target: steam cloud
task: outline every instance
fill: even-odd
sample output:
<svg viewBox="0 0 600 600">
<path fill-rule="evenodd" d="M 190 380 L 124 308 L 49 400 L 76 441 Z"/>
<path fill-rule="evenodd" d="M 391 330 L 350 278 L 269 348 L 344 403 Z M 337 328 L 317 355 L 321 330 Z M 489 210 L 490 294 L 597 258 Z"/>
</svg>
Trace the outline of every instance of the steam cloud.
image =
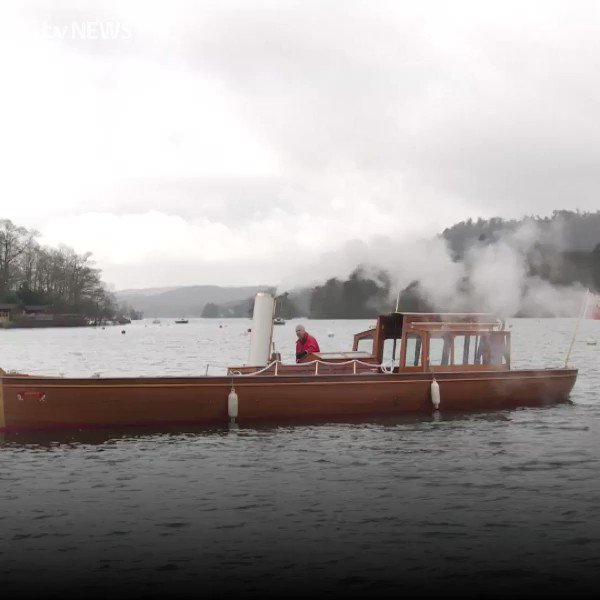
<svg viewBox="0 0 600 600">
<path fill-rule="evenodd" d="M 469 248 L 460 259 L 455 258 L 446 240 L 440 236 L 430 239 L 395 241 L 388 238 L 379 238 L 364 242 L 355 240 L 344 245 L 340 252 L 324 254 L 319 264 L 299 272 L 282 283 L 287 287 L 314 284 L 332 277 L 346 277 L 359 265 L 363 266 L 367 275 L 375 278 L 378 270 L 383 269 L 389 273 L 392 282 L 389 301 L 391 306 L 395 305 L 396 295 L 416 283 L 420 297 L 436 311 L 488 311 L 503 317 L 515 316 L 520 314 L 565 317 L 577 316 L 585 289 L 581 284 L 563 285 L 555 284 L 532 273 L 532 267 L 544 263 L 552 270 L 559 266 L 564 248 L 560 223 L 553 223 L 550 227 L 542 229 L 533 220 L 526 220 L 512 231 L 504 233 L 491 240 L 485 238 Z"/>
</svg>

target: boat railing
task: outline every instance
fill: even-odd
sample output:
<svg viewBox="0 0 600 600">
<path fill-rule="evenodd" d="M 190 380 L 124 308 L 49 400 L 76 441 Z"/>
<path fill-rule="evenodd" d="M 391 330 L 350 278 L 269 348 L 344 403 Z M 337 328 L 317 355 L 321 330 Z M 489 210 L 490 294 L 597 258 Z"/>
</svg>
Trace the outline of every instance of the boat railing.
<svg viewBox="0 0 600 600">
<path fill-rule="evenodd" d="M 308 367 L 314 364 L 314 374 L 319 376 L 319 366 L 334 367 L 352 365 L 352 373 L 357 375 L 359 366 L 368 367 L 370 371 L 381 370 L 383 373 L 392 374 L 396 365 L 393 363 L 383 363 L 379 364 L 352 359 L 347 361 L 336 361 L 336 362 L 317 360 L 300 363 L 297 365 L 285 365 L 293 369 L 297 366 Z M 262 369 L 248 373 L 243 373 L 240 371 L 231 371 L 230 374 L 236 376 L 253 376 L 262 374 L 273 370 L 275 376 L 279 375 L 280 366 L 283 366 L 282 361 L 276 360 L 268 364 Z"/>
</svg>

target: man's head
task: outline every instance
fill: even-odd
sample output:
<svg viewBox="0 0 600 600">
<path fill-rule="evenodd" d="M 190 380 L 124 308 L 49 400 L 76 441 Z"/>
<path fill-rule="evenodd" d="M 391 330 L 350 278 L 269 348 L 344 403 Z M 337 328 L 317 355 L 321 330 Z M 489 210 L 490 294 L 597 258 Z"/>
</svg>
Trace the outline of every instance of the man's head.
<svg viewBox="0 0 600 600">
<path fill-rule="evenodd" d="M 296 334 L 299 339 L 303 339 L 306 334 L 306 330 L 304 326 L 302 325 L 297 325 L 295 330 L 296 332 Z"/>
</svg>

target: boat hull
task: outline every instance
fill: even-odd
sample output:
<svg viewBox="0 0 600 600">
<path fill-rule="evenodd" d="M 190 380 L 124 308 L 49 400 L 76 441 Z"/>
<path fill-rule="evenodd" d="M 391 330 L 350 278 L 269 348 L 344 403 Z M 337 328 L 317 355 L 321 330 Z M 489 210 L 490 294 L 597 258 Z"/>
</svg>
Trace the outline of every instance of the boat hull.
<svg viewBox="0 0 600 600">
<path fill-rule="evenodd" d="M 411 413 L 432 413 L 431 374 L 344 374 L 315 376 L 246 376 L 224 377 L 79 379 L 4 375 L 0 380 L 0 430 L 13 430 L 118 426 L 154 426 L 162 424 L 223 424 L 229 422 L 228 397 L 233 383 L 238 397 L 239 423 L 309 421 L 314 420 L 367 419 Z M 527 371 L 444 373 L 435 374 L 440 387 L 441 411 L 466 411 L 547 405 L 567 401 L 576 379 L 577 370 L 559 369 Z"/>
</svg>

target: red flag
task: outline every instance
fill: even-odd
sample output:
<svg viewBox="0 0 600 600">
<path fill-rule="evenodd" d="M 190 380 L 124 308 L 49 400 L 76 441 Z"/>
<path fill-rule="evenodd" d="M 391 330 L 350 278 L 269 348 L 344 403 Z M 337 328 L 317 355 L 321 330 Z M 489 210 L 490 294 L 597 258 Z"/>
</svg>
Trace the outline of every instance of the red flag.
<svg viewBox="0 0 600 600">
<path fill-rule="evenodd" d="M 586 306 L 583 318 L 586 319 L 591 319 L 600 320 L 600 295 L 596 294 L 588 293 L 587 298 Z"/>
</svg>

